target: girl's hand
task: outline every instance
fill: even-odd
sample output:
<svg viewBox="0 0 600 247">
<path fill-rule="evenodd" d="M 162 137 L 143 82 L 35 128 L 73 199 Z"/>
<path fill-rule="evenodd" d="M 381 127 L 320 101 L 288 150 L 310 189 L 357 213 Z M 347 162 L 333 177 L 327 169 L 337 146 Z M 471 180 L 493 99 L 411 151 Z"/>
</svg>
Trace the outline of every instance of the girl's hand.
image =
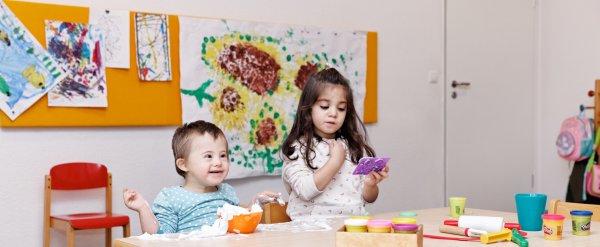
<svg viewBox="0 0 600 247">
<path fill-rule="evenodd" d="M 343 143 L 343 141 L 339 140 L 328 140 L 329 149 L 329 153 L 330 159 L 332 159 L 341 163 L 342 163 L 345 158 L 346 154 L 346 149 Z"/>
<path fill-rule="evenodd" d="M 134 190 L 129 189 L 124 187 L 123 192 L 123 199 L 126 206 L 128 208 L 135 211 L 138 211 L 148 204 L 141 194 L 138 193 Z"/>
<path fill-rule="evenodd" d="M 388 177 L 389 167 L 390 166 L 386 166 L 382 171 L 378 172 L 373 171 L 367 175 L 366 176 L 365 181 L 364 179 L 365 186 L 375 186 L 382 181 Z"/>
<path fill-rule="evenodd" d="M 263 191 L 255 196 L 252 201 L 252 204 L 258 203 L 262 205 L 277 201 L 279 204 L 286 203 L 281 200 L 281 193 L 278 193 L 270 191 Z"/>
</svg>

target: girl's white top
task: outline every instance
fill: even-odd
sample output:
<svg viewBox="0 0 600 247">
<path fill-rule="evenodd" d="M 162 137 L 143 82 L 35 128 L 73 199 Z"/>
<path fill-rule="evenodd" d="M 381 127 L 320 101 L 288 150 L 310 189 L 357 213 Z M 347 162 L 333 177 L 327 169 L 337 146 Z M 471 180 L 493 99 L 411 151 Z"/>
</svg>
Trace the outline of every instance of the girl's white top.
<svg viewBox="0 0 600 247">
<path fill-rule="evenodd" d="M 295 143 L 296 150 L 292 157 L 299 157 L 295 160 L 289 160 L 284 155 L 284 163 L 282 179 L 289 195 L 289 200 L 287 210 L 288 214 L 292 220 L 308 217 L 340 217 L 365 214 L 365 202 L 362 196 L 364 176 L 351 174 L 357 166 L 350 161 L 348 146 L 345 139 L 341 139 L 346 150 L 346 157 L 344 163 L 338 172 L 324 190 L 320 191 L 318 190 L 314 181 L 313 175 L 315 171 L 307 166 L 303 159 L 299 143 Z M 329 159 L 329 148 L 326 138 L 319 142 L 313 138 L 314 146 L 314 158 L 311 164 L 318 169 L 324 166 Z"/>
</svg>

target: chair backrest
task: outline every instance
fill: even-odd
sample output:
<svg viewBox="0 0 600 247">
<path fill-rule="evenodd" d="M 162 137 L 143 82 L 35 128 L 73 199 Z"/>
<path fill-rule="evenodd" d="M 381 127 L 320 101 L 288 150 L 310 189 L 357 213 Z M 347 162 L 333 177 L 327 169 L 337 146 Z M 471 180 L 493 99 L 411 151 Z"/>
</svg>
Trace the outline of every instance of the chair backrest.
<svg viewBox="0 0 600 247">
<path fill-rule="evenodd" d="M 570 211 L 575 210 L 585 210 L 590 211 L 593 213 L 591 221 L 600 221 L 600 205 L 588 204 L 577 203 L 565 202 L 556 199 L 554 200 L 550 200 L 548 208 L 548 214 L 560 214 L 566 217 L 570 217 Z"/>
<path fill-rule="evenodd" d="M 51 168 L 50 173 L 52 180 L 51 186 L 53 190 L 69 190 L 90 189 L 106 187 L 108 182 L 108 175 L 107 168 L 102 164 L 79 162 L 72 163 L 66 163 L 57 165 Z"/>
<path fill-rule="evenodd" d="M 286 204 L 282 206 L 277 203 L 273 202 L 271 203 L 265 204 L 263 208 L 263 215 L 261 221 L 262 224 L 269 224 L 287 222 L 292 221 L 289 217 L 286 212 L 287 206 L 287 202 Z"/>
<path fill-rule="evenodd" d="M 50 212 L 51 194 L 51 190 L 79 190 L 88 189 L 105 188 L 105 211 L 108 213 L 112 213 L 112 175 L 107 170 L 106 166 L 101 164 L 84 162 L 73 162 L 71 163 L 65 163 L 56 165 L 50 169 L 50 174 L 46 176 L 45 197 L 45 213 L 49 218 Z"/>
</svg>

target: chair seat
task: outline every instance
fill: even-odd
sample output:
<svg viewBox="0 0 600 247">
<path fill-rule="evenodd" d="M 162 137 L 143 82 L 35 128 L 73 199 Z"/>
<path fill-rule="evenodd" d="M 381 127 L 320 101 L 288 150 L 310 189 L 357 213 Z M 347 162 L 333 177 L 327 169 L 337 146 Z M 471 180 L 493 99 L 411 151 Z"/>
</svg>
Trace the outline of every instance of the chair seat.
<svg viewBox="0 0 600 247">
<path fill-rule="evenodd" d="M 90 229 L 111 228 L 117 226 L 121 226 L 125 225 L 129 223 L 129 218 L 127 215 L 113 214 L 115 213 L 109 214 L 103 212 L 99 213 L 84 213 L 63 215 L 59 215 L 51 216 L 51 218 L 66 221 L 75 229 Z"/>
</svg>

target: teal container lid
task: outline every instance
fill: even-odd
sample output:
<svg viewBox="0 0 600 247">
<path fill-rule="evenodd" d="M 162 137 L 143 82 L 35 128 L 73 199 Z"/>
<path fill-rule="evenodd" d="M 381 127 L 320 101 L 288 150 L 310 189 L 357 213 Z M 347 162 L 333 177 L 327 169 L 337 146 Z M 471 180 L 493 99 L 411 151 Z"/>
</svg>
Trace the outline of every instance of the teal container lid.
<svg viewBox="0 0 600 247">
<path fill-rule="evenodd" d="M 579 216 L 591 216 L 594 214 L 590 211 L 578 210 L 572 210 L 574 211 L 570 211 L 571 216 L 572 215 Z"/>
<path fill-rule="evenodd" d="M 416 217 L 417 215 L 417 213 L 413 212 L 400 212 L 400 214 L 399 215 L 403 217 Z"/>
</svg>

